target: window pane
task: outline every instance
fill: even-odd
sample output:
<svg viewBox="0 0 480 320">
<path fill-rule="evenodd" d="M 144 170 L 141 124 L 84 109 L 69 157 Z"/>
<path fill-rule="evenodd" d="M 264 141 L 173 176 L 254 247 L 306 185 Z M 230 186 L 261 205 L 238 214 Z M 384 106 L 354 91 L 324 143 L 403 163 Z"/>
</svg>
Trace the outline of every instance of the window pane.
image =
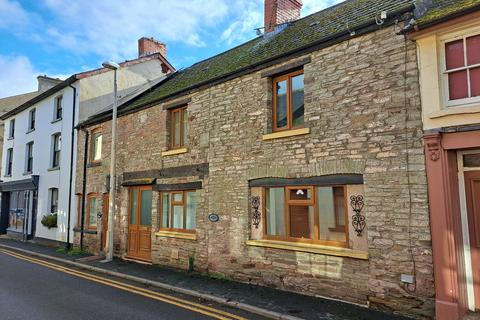
<svg viewBox="0 0 480 320">
<path fill-rule="evenodd" d="M 314 216 L 314 212 L 313 207 L 309 206 L 298 206 L 294 205 L 289 207 L 290 221 L 290 236 L 297 238 L 305 238 L 314 239 L 314 222 L 313 220 Z"/>
<path fill-rule="evenodd" d="M 94 160 L 99 160 L 101 159 L 102 147 L 103 136 L 101 134 L 97 134 L 95 137 L 94 148 Z"/>
<path fill-rule="evenodd" d="M 464 66 L 464 48 L 463 39 L 451 42 L 445 44 L 446 66 L 447 70 L 458 68 Z"/>
<path fill-rule="evenodd" d="M 130 224 L 136 224 L 137 222 L 136 210 L 137 208 L 137 198 L 138 190 L 134 189 L 131 192 L 131 197 L 130 202 L 131 200 L 131 205 L 130 209 L 131 211 L 130 213 L 131 217 Z"/>
<path fill-rule="evenodd" d="M 289 192 L 290 192 L 289 199 L 292 200 L 310 200 L 311 198 L 311 189 L 307 188 L 303 189 L 290 189 Z"/>
<path fill-rule="evenodd" d="M 475 35 L 477 36 L 470 37 L 466 39 L 467 45 L 467 61 L 468 65 L 471 65 L 480 63 L 480 35 Z"/>
<path fill-rule="evenodd" d="M 344 199 L 343 188 L 321 187 L 317 188 L 318 215 L 319 219 L 318 223 L 319 227 L 319 239 L 327 241 L 346 241 L 345 214 Z"/>
<path fill-rule="evenodd" d="M 277 82 L 276 85 L 276 128 L 280 128 L 284 127 L 288 125 L 287 120 L 287 81 L 285 80 L 286 81 Z"/>
<path fill-rule="evenodd" d="M 174 193 L 173 197 L 173 201 L 178 202 L 182 202 L 183 200 L 183 194 L 181 193 Z"/>
<path fill-rule="evenodd" d="M 196 192 L 187 192 L 186 195 L 186 229 L 192 230 L 196 228 L 196 209 L 197 203 Z"/>
<path fill-rule="evenodd" d="M 284 188 L 269 188 L 265 190 L 266 200 L 265 198 L 266 216 L 266 226 L 267 234 L 270 235 L 285 236 L 285 215 L 285 197 Z"/>
<path fill-rule="evenodd" d="M 182 139 L 181 144 L 184 145 L 186 140 L 187 135 L 188 121 L 188 113 L 186 109 L 184 109 L 183 112 L 183 120 L 182 131 Z"/>
<path fill-rule="evenodd" d="M 183 229 L 183 206 L 173 206 L 173 228 L 182 229 Z"/>
<path fill-rule="evenodd" d="M 472 154 L 464 155 L 463 160 L 463 166 L 466 167 L 480 167 L 480 153 L 476 154 Z"/>
<path fill-rule="evenodd" d="M 180 120 L 181 122 L 180 112 L 176 111 L 178 112 L 173 112 L 173 145 L 175 146 L 179 146 L 180 144 Z"/>
<path fill-rule="evenodd" d="M 169 218 L 171 201 L 170 200 L 170 194 L 168 193 L 163 193 L 162 196 L 162 228 L 170 228 Z"/>
<path fill-rule="evenodd" d="M 471 71 L 470 72 L 470 80 L 471 92 L 471 96 L 474 97 L 480 96 L 480 67 L 469 70 Z"/>
<path fill-rule="evenodd" d="M 97 226 L 97 210 L 96 203 L 97 205 L 96 198 L 90 198 L 89 209 L 89 225 L 94 227 Z"/>
<path fill-rule="evenodd" d="M 464 71 L 460 71 L 451 73 L 448 75 L 449 87 L 449 96 L 450 100 L 462 99 L 468 97 L 468 91 L 467 72 L 465 69 Z"/>
<path fill-rule="evenodd" d="M 148 190 L 146 191 L 141 191 L 141 198 L 140 219 L 140 224 L 143 226 L 150 226 L 151 224 L 152 201 L 152 191 Z"/>
<path fill-rule="evenodd" d="M 292 103 L 292 126 L 296 126 L 304 124 L 304 75 L 302 74 L 297 76 L 296 76 L 291 79 L 292 83 L 292 97 L 291 95 Z"/>
</svg>

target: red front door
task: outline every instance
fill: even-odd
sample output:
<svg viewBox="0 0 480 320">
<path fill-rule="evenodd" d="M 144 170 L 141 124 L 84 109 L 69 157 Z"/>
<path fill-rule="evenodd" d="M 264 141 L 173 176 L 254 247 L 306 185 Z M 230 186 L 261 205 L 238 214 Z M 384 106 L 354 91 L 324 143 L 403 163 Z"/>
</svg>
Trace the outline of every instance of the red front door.
<svg viewBox="0 0 480 320">
<path fill-rule="evenodd" d="M 475 301 L 476 310 L 480 310 L 480 171 L 467 171 L 465 174 L 465 179 L 466 195 L 469 230 L 472 264 L 473 277 Z"/>
<path fill-rule="evenodd" d="M 130 189 L 130 209 L 129 216 L 128 239 L 128 256 L 135 259 L 146 261 L 151 261 L 151 230 L 152 194 L 151 187 L 136 187 Z"/>
</svg>

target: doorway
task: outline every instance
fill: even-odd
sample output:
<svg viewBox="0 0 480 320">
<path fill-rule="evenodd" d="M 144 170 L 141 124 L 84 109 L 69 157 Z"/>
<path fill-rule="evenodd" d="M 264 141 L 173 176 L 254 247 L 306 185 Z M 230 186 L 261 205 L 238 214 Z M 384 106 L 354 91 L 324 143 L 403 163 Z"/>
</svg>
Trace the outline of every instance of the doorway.
<svg viewBox="0 0 480 320">
<path fill-rule="evenodd" d="M 151 243 L 152 201 L 152 190 L 150 186 L 143 186 L 141 187 L 133 187 L 129 189 L 129 215 L 128 238 L 128 245 L 127 254 L 129 258 L 151 262 Z"/>
</svg>

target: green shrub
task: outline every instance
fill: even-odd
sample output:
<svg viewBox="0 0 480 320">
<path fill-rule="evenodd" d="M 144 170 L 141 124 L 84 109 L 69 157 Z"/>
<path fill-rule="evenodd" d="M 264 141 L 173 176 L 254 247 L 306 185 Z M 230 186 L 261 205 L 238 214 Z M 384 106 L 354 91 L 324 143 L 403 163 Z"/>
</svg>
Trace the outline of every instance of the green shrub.
<svg viewBox="0 0 480 320">
<path fill-rule="evenodd" d="M 58 227 L 57 226 L 57 214 L 50 214 L 43 216 L 43 217 L 41 221 L 42 225 L 48 228 L 49 229 Z"/>
<path fill-rule="evenodd" d="M 68 255 L 73 256 L 77 256 L 82 255 L 86 253 L 85 250 L 81 249 L 79 248 L 81 247 L 76 247 L 74 248 L 69 251 L 68 250 Z"/>
</svg>

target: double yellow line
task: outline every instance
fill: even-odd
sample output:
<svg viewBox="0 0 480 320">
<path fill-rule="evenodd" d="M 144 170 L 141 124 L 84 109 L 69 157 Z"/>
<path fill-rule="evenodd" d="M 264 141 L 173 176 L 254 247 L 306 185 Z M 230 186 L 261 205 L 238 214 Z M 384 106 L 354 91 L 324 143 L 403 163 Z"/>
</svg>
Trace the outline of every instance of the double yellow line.
<svg viewBox="0 0 480 320">
<path fill-rule="evenodd" d="M 185 309 L 211 317 L 215 319 L 226 320 L 236 319 L 237 320 L 246 320 L 245 318 L 220 310 L 189 301 L 139 287 L 110 279 L 72 269 L 56 264 L 17 253 L 16 252 L 4 249 L 0 249 L 0 252 L 10 256 L 55 270 L 92 281 L 113 287 L 125 291 L 173 305 Z"/>
</svg>

